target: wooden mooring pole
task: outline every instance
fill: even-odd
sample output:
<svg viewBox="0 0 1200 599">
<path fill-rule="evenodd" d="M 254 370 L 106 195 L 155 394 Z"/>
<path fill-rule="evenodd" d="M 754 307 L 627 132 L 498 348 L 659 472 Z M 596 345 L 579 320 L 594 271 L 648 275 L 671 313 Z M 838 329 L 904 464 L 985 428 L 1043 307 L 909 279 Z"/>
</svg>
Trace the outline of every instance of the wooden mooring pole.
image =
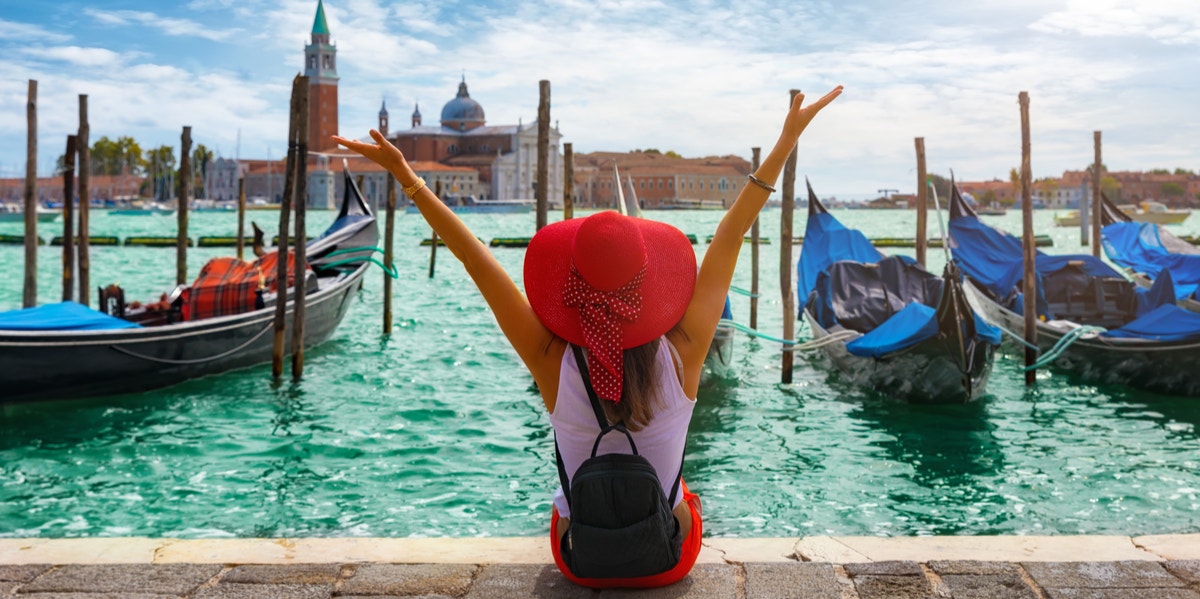
<svg viewBox="0 0 1200 599">
<path fill-rule="evenodd" d="M 924 141 L 923 137 L 916 137 L 915 146 L 917 162 L 917 211 L 915 248 L 915 260 L 923 266 L 927 266 L 926 257 L 926 251 L 928 243 L 927 226 L 928 191 Z"/>
<path fill-rule="evenodd" d="M 383 331 L 386 336 L 392 331 L 393 323 L 392 311 L 393 295 L 393 281 L 389 273 L 394 270 L 394 227 L 397 198 L 396 183 L 395 177 L 388 172 L 386 179 L 386 206 L 384 252 L 383 299 Z"/>
<path fill-rule="evenodd" d="M 1101 171 L 1102 167 L 1101 154 L 1101 131 L 1094 131 L 1094 161 L 1092 177 L 1092 200 L 1091 204 L 1092 210 L 1091 218 L 1092 238 L 1096 241 L 1092 245 L 1092 252 L 1095 257 L 1100 257 L 1101 245 Z"/>
<path fill-rule="evenodd" d="M 760 218 L 756 216 L 751 229 L 751 277 L 749 323 L 750 329 L 757 329 L 758 296 L 759 290 L 760 228 Z M 753 147 L 751 173 L 756 172 L 760 164 L 761 147 Z"/>
<path fill-rule="evenodd" d="M 291 343 L 292 361 L 291 369 L 293 381 L 299 381 L 303 375 L 307 281 L 306 246 L 307 169 L 308 159 L 308 151 L 309 77 L 301 77 L 298 113 L 305 116 L 299 119 L 296 136 L 297 152 L 295 182 L 295 213 L 294 266 L 293 270 L 294 282 L 294 299 L 292 337 Z"/>
<path fill-rule="evenodd" d="M 78 231 L 77 255 L 79 288 L 78 302 L 86 306 L 90 305 L 90 152 L 90 129 L 88 119 L 88 95 L 79 94 L 79 126 L 76 140 L 78 155 L 78 193 L 79 197 L 78 216 L 79 220 Z"/>
<path fill-rule="evenodd" d="M 283 370 L 284 340 L 286 325 L 286 314 L 288 291 L 287 279 L 288 238 L 292 197 L 293 195 L 298 145 L 297 140 L 297 132 L 300 119 L 307 119 L 308 115 L 299 113 L 300 94 L 307 89 L 307 79 L 298 75 L 294 78 L 290 103 L 288 143 L 285 171 L 284 191 L 281 198 L 277 251 L 278 255 L 276 277 L 276 307 L 274 319 L 272 364 L 272 376 L 276 381 L 281 377 Z"/>
<path fill-rule="evenodd" d="M 237 226 L 236 255 L 239 260 L 244 258 L 245 234 L 245 216 L 246 206 L 245 183 L 244 177 L 239 177 L 238 182 Z"/>
<path fill-rule="evenodd" d="M 75 266 L 76 248 L 74 231 L 75 161 L 77 135 L 68 135 L 64 157 L 63 179 L 64 187 L 62 215 L 63 223 L 62 284 L 62 301 L 70 301 L 74 300 L 75 284 L 74 276 Z M 101 310 L 105 310 L 105 306 L 100 306 Z"/>
<path fill-rule="evenodd" d="M 177 192 L 177 237 L 176 250 L 177 266 L 176 281 L 178 285 L 187 284 L 188 217 L 188 196 L 190 189 L 191 170 L 190 163 L 191 141 L 191 126 L 183 126 L 181 138 L 180 180 Z"/>
<path fill-rule="evenodd" d="M 27 104 L 27 156 L 24 189 L 24 254 L 23 307 L 30 308 L 37 306 L 37 251 L 38 247 L 37 228 L 37 198 L 36 193 L 37 167 L 37 81 L 32 79 L 28 81 Z"/>
<path fill-rule="evenodd" d="M 781 212 L 780 290 L 782 299 L 783 321 L 783 340 L 794 340 L 796 314 L 792 278 L 793 228 L 797 151 L 794 147 L 785 162 L 781 188 L 782 197 Z M 782 354 L 782 372 L 781 383 L 791 384 L 793 376 L 793 353 L 789 346 Z M 789 96 L 789 106 L 801 91 L 793 88 Z"/>
<path fill-rule="evenodd" d="M 1031 157 L 1029 106 L 1029 97 L 1027 92 L 1021 91 L 1019 95 L 1021 118 L 1022 140 L 1021 178 L 1023 235 L 1022 239 L 1024 263 L 1023 282 L 1024 337 L 1027 344 L 1025 351 L 1025 366 L 1030 368 L 1038 359 L 1037 336 L 1036 251 L 1033 227 Z M 1036 383 L 1036 372 L 1031 369 L 1025 372 L 1025 382 L 1027 386 Z"/>
<path fill-rule="evenodd" d="M 574 191 L 573 186 L 574 181 L 573 166 L 573 143 L 563 143 L 564 161 L 564 185 L 563 208 L 563 219 L 568 220 L 573 218 L 573 195 Z"/>
<path fill-rule="evenodd" d="M 431 249 L 428 277 L 433 279 L 435 272 L 437 246 L 439 245 L 439 238 L 436 230 L 431 230 Z M 435 182 L 434 194 L 440 199 L 442 186 L 441 181 L 440 180 Z"/>
<path fill-rule="evenodd" d="M 539 96 L 537 134 L 536 197 L 537 214 L 536 219 L 536 231 L 547 225 L 548 217 L 549 161 L 550 96 L 550 82 L 542 79 L 539 83 Z"/>
</svg>

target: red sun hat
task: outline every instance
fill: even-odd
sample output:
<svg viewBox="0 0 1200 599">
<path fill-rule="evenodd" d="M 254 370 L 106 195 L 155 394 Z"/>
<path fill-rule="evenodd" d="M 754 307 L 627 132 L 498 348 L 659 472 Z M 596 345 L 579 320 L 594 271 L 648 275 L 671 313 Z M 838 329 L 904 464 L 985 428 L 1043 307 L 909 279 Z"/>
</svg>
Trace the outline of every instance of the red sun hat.
<svg viewBox="0 0 1200 599">
<path fill-rule="evenodd" d="M 535 315 L 550 331 L 572 344 L 589 348 L 589 374 L 599 396 L 619 402 L 623 368 L 620 351 L 651 342 L 672 329 L 682 318 L 691 299 L 696 279 L 696 255 L 691 243 L 679 229 L 665 223 L 620 215 L 614 211 L 603 211 L 584 218 L 561 221 L 541 228 L 530 241 L 524 261 L 524 287 Z"/>
</svg>

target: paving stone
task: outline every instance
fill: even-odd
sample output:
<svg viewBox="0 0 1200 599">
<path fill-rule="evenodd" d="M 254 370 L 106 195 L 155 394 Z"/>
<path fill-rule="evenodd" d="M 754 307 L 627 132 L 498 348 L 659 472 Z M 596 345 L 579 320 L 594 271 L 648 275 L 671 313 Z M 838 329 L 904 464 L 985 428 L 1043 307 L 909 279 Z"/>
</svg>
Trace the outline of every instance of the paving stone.
<svg viewBox="0 0 1200 599">
<path fill-rule="evenodd" d="M 942 575 L 941 578 L 954 599 L 1037 599 L 1037 593 L 1027 585 L 1016 572 L 1006 574 L 954 574 Z"/>
<path fill-rule="evenodd" d="M 21 593 L 46 592 L 59 592 L 118 593 L 131 590 L 151 594 L 184 595 L 211 579 L 222 570 L 222 566 L 214 564 L 205 565 L 189 564 L 156 565 L 150 564 L 105 564 L 101 565 L 64 565 L 38 577 L 21 588 Z M 46 599 L 43 595 L 37 599 Z"/>
<path fill-rule="evenodd" d="M 556 566 L 547 564 L 494 564 L 485 566 L 476 576 L 467 595 L 467 599 L 525 599 L 529 597 L 548 597 L 568 599 L 577 598 L 581 599 L 595 597 L 595 591 L 570 582 L 559 572 Z"/>
<path fill-rule="evenodd" d="M 737 596 L 737 578 L 740 568 L 729 564 L 717 564 L 697 564 L 684 579 L 670 586 L 654 589 L 608 589 L 600 591 L 599 598 L 608 599 L 636 596 L 640 599 L 674 599 L 678 598 L 697 599 L 726 599 Z"/>
<path fill-rule="evenodd" d="M 189 597 L 193 599 L 329 599 L 332 594 L 332 585 L 263 584 L 231 583 L 233 584 L 219 584 L 215 586 L 201 589 Z"/>
<path fill-rule="evenodd" d="M 133 592 L 97 593 L 84 593 L 74 592 L 62 593 L 55 592 L 51 593 L 21 594 L 13 595 L 17 599 L 175 599 L 178 595 L 151 594 Z"/>
<path fill-rule="evenodd" d="M 934 595 L 934 591 L 925 576 L 898 575 L 880 575 L 869 574 L 851 577 L 860 599 L 925 599 Z"/>
<path fill-rule="evenodd" d="M 958 561 L 934 560 L 927 564 L 933 571 L 940 575 L 967 574 L 991 575 L 1010 574 L 1019 574 L 1019 568 L 1016 564 L 1008 562 L 965 560 Z"/>
<path fill-rule="evenodd" d="M 1033 579 L 1043 588 L 1132 588 L 1155 587 L 1184 587 L 1185 583 L 1169 574 L 1160 563 L 1144 561 L 1120 561 L 1116 562 L 1027 562 L 1021 563 Z"/>
<path fill-rule="evenodd" d="M 0 581 L 28 582 L 49 570 L 53 566 L 46 564 L 39 564 L 37 565 L 0 565 Z"/>
<path fill-rule="evenodd" d="M 1177 561 L 1169 561 L 1163 563 L 1164 568 L 1170 573 L 1179 578 L 1190 583 L 1200 583 L 1200 560 L 1179 560 Z"/>
<path fill-rule="evenodd" d="M 398 595 L 335 595 L 335 599 L 453 599 L 455 598 L 445 595 L 406 595 L 402 596 Z M 36 599 L 38 598 L 29 598 Z"/>
<path fill-rule="evenodd" d="M 877 575 L 916 576 L 924 576 L 919 563 L 914 561 L 881 561 L 877 562 L 848 563 L 843 566 L 851 577 L 868 574 Z"/>
<path fill-rule="evenodd" d="M 782 563 L 745 563 L 746 579 L 746 596 L 750 598 L 767 597 L 776 598 L 841 599 L 841 591 L 832 564 L 826 563 L 802 562 Z"/>
<path fill-rule="evenodd" d="M 0 598 L 6 598 L 12 596 L 17 588 L 22 584 L 18 582 L 0 582 Z"/>
<path fill-rule="evenodd" d="M 1059 588 L 1057 589 L 1045 589 L 1047 599 L 1187 599 L 1200 599 L 1200 594 L 1186 589 L 1172 588 L 1141 588 L 1137 589 L 1121 588 L 1099 589 L 1075 588 Z"/>
<path fill-rule="evenodd" d="M 474 564 L 367 564 L 359 567 L 354 576 L 346 579 L 339 592 L 345 595 L 395 595 L 408 596 L 426 594 L 460 596 L 468 591 L 477 568 Z"/>
<path fill-rule="evenodd" d="M 221 577 L 220 583 L 277 584 L 322 584 L 333 585 L 341 576 L 342 565 L 338 564 L 300 564 L 298 565 L 244 565 L 235 567 Z"/>
</svg>

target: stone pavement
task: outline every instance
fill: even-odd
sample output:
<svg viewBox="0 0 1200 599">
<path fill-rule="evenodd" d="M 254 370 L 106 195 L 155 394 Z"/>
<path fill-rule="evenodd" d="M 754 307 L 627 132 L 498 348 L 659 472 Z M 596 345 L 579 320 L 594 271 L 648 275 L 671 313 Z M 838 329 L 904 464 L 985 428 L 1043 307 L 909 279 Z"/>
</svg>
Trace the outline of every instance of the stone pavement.
<svg viewBox="0 0 1200 599">
<path fill-rule="evenodd" d="M 1200 599 L 1200 538 L 1199 534 L 1134 537 L 1110 536 L 1054 537 L 921 537 L 917 538 L 809 537 L 797 539 L 709 539 L 693 572 L 681 582 L 662 589 L 593 591 L 568 583 L 552 564 L 545 538 L 414 539 L 237 539 L 199 540 L 124 538 L 74 539 L 0 539 L 0 599 L 269 599 L 300 598 L 381 599 L 402 597 L 507 599 L 512 598 L 640 597 L 881 599 L 936 598 L 1123 599 L 1127 598 Z"/>
</svg>

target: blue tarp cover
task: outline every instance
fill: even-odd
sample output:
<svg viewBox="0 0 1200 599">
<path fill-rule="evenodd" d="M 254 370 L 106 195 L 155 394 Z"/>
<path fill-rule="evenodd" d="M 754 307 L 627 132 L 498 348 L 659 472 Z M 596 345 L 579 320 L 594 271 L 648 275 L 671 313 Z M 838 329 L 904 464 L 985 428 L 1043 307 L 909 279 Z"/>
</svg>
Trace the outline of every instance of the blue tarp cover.
<svg viewBox="0 0 1200 599">
<path fill-rule="evenodd" d="M 0 330 L 34 331 L 79 330 L 96 330 L 140 328 L 137 324 L 117 318 L 89 308 L 76 302 L 67 301 L 57 304 L 49 304 L 32 308 L 4 312 L 0 312 Z"/>
<path fill-rule="evenodd" d="M 938 334 L 938 327 L 935 308 L 915 302 L 907 305 L 876 328 L 859 338 L 846 344 L 846 348 L 851 354 L 862 357 L 879 358 L 891 353 L 917 344 Z"/>
<path fill-rule="evenodd" d="M 1162 305 L 1122 327 L 1104 332 L 1101 336 L 1114 337 L 1139 338 L 1163 341 L 1181 341 L 1200 338 L 1200 314 L 1172 305 Z"/>
<path fill-rule="evenodd" d="M 859 231 L 847 228 L 829 213 L 818 213 L 808 217 L 802 247 L 802 252 L 797 266 L 798 310 L 803 311 L 811 291 L 815 288 L 818 275 L 835 262 L 845 260 L 866 263 L 874 263 L 886 257 Z"/>
<path fill-rule="evenodd" d="M 1156 279 L 1164 269 L 1169 269 L 1174 281 L 1176 298 L 1192 297 L 1200 284 L 1200 254 L 1177 253 L 1170 251 L 1163 241 L 1160 227 L 1154 223 L 1120 222 L 1105 226 L 1102 230 L 1102 244 L 1109 259 L 1121 266 Z M 1170 232 L 1162 232 L 1169 236 Z"/>
</svg>

